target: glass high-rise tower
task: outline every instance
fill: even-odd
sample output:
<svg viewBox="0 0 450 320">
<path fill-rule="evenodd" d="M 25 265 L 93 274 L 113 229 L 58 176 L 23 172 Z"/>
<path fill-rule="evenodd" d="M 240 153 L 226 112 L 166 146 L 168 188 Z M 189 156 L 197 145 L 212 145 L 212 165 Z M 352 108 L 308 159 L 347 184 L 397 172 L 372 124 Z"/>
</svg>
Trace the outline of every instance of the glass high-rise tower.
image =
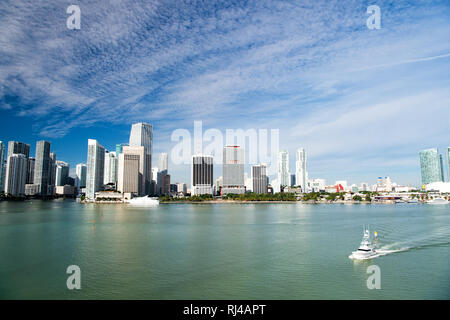
<svg viewBox="0 0 450 320">
<path fill-rule="evenodd" d="M 422 184 L 428 184 L 434 182 L 440 182 L 444 181 L 443 176 L 443 169 L 442 158 L 439 154 L 437 148 L 430 148 L 432 149 L 427 149 L 419 152 L 420 160 L 421 172 L 422 180 Z"/>
<path fill-rule="evenodd" d="M 192 157 L 191 178 L 191 191 L 192 195 L 211 194 L 213 193 L 213 157 L 209 155 L 195 155 Z"/>
<path fill-rule="evenodd" d="M 245 152 L 243 148 L 239 146 L 226 146 L 223 151 L 223 185 L 222 194 L 240 194 L 245 193 L 244 168 L 245 160 Z"/>
<path fill-rule="evenodd" d="M 3 142 L 1 140 L 0 143 L 0 192 L 3 191 L 4 176 L 6 168 L 5 167 L 5 146 Z"/>
<path fill-rule="evenodd" d="M 132 125 L 129 142 L 129 146 L 135 147 L 138 146 L 143 146 L 145 155 L 144 176 L 145 194 L 148 195 L 151 193 L 151 182 L 152 174 L 151 170 L 152 166 L 152 146 L 153 132 L 152 125 L 147 123 L 136 123 Z"/>
<path fill-rule="evenodd" d="M 94 139 L 88 139 L 88 155 L 87 159 L 86 182 L 86 198 L 93 200 L 95 199 L 95 192 L 99 191 L 103 188 L 104 172 L 105 148 L 101 145 Z"/>
<path fill-rule="evenodd" d="M 43 141 L 37 141 L 36 146 L 35 166 L 34 173 L 34 184 L 39 186 L 39 190 L 38 193 L 43 196 L 49 195 L 49 186 L 51 183 L 50 178 L 51 180 L 51 170 L 50 165 L 51 167 L 50 148 L 50 142 L 41 140 Z"/>
</svg>

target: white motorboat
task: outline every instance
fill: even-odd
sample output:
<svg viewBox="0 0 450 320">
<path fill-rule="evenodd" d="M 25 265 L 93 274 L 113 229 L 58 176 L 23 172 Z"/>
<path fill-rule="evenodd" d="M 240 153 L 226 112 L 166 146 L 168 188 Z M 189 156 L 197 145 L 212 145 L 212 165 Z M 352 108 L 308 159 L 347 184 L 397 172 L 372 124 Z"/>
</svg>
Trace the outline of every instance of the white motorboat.
<svg viewBox="0 0 450 320">
<path fill-rule="evenodd" d="M 436 197 L 438 198 L 435 198 L 426 202 L 428 204 L 449 204 L 450 202 L 450 201 L 446 200 L 447 199 L 440 197 Z"/>
<path fill-rule="evenodd" d="M 148 196 L 143 196 L 145 197 L 139 197 L 128 200 L 128 202 L 130 205 L 139 206 L 155 206 L 159 205 L 159 200 L 156 198 L 152 198 Z"/>
<path fill-rule="evenodd" d="M 370 232 L 368 228 L 366 229 L 365 227 L 363 238 L 361 243 L 357 251 L 352 252 L 352 254 L 348 257 L 351 259 L 359 260 L 363 260 L 372 258 L 377 254 L 370 238 Z"/>
</svg>

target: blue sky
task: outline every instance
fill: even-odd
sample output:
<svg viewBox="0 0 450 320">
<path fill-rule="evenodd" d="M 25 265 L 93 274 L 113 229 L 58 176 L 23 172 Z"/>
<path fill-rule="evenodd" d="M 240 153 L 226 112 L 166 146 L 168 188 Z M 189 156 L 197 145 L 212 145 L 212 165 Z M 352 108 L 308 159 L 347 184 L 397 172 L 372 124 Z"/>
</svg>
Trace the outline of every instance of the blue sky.
<svg viewBox="0 0 450 320">
<path fill-rule="evenodd" d="M 435 1 L 333 1 L 325 0 L 303 1 L 84 1 L 31 1 L 3 0 L 0 4 L 0 141 L 17 140 L 31 143 L 33 153 L 36 140 L 48 139 L 58 159 L 67 161 L 72 165 L 86 161 L 87 139 L 94 138 L 110 150 L 116 143 L 127 142 L 131 123 L 143 120 L 154 124 L 154 153 L 169 152 L 174 144 L 170 139 L 171 132 L 178 128 L 193 129 L 193 120 L 202 120 L 205 129 L 280 128 L 280 147 L 291 151 L 291 171 L 293 167 L 295 148 L 304 146 L 308 152 L 310 177 L 327 178 L 330 183 L 342 178 L 357 183 L 364 181 L 373 183 L 378 176 L 390 175 L 396 182 L 420 184 L 418 150 L 438 146 L 441 152 L 450 144 L 450 6 L 449 0 Z M 370 30 L 366 27 L 367 7 L 373 3 L 381 7 L 381 30 Z M 81 7 L 81 30 L 68 30 L 66 9 L 72 3 Z M 188 167 L 169 165 L 173 181 L 189 181 Z"/>
</svg>

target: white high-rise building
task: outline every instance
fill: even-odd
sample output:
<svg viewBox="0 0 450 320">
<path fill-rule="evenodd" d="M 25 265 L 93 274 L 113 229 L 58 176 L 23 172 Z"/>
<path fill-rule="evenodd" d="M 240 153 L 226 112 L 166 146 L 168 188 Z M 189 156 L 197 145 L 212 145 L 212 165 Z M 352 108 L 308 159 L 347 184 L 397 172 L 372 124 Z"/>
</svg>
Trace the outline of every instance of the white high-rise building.
<svg viewBox="0 0 450 320">
<path fill-rule="evenodd" d="M 307 185 L 308 180 L 307 163 L 307 157 L 306 152 L 304 148 L 300 148 L 297 150 L 296 157 L 296 185 L 301 187 L 301 188 L 303 192 L 307 192 L 309 191 Z"/>
<path fill-rule="evenodd" d="M 6 172 L 5 183 L 5 194 L 13 196 L 25 196 L 25 187 L 27 174 L 28 164 L 28 160 L 25 154 L 13 154 L 8 156 Z"/>
<path fill-rule="evenodd" d="M 213 156 L 207 155 L 195 155 L 192 157 L 191 174 L 191 194 L 194 195 L 209 194 L 213 195 L 213 182 L 214 184 L 213 175 Z"/>
<path fill-rule="evenodd" d="M 104 173 L 104 168 L 105 148 L 96 141 L 98 140 L 90 139 L 88 141 L 88 155 L 87 159 L 86 182 L 86 198 L 90 200 L 95 200 L 95 193 L 103 189 Z"/>
<path fill-rule="evenodd" d="M 105 155 L 104 176 L 104 184 L 116 184 L 117 182 L 117 170 L 118 160 L 116 157 L 116 152 L 111 152 L 105 151 Z"/>
<path fill-rule="evenodd" d="M 253 183 L 252 176 L 249 176 L 246 171 L 244 174 L 244 183 L 246 191 L 247 192 L 252 192 L 253 190 Z"/>
<path fill-rule="evenodd" d="M 167 173 L 168 169 L 168 154 L 166 153 L 161 153 L 160 152 L 158 161 L 159 169 L 161 172 L 166 171 Z"/>
<path fill-rule="evenodd" d="M 359 191 L 370 191 L 370 189 L 371 189 L 369 184 L 365 182 L 363 182 L 360 184 Z"/>
<path fill-rule="evenodd" d="M 63 186 L 67 184 L 67 180 L 69 176 L 70 167 L 69 164 L 63 161 L 56 161 L 56 170 L 54 186 Z"/>
<path fill-rule="evenodd" d="M 289 156 L 289 152 L 285 150 L 278 152 L 278 181 L 281 187 L 282 186 L 290 186 L 290 169 Z"/>
<path fill-rule="evenodd" d="M 86 187 L 86 172 L 87 168 L 86 164 L 81 163 L 76 165 L 76 177 L 75 182 L 77 187 L 81 189 Z"/>
<path fill-rule="evenodd" d="M 177 193 L 179 193 L 186 194 L 187 192 L 187 185 L 184 183 L 178 183 L 176 184 L 177 188 Z"/>
<path fill-rule="evenodd" d="M 152 125 L 147 123 L 137 123 L 132 125 L 131 133 L 130 134 L 129 146 L 141 146 L 145 148 L 144 152 L 145 156 L 144 163 L 145 161 L 145 170 L 143 174 L 144 186 L 144 194 L 151 194 L 151 180 L 152 174 L 151 170 L 152 166 L 152 146 L 153 132 Z"/>
<path fill-rule="evenodd" d="M 223 183 L 222 194 L 240 194 L 245 193 L 244 168 L 245 160 L 245 153 L 243 148 L 239 146 L 226 146 L 223 151 Z"/>
</svg>

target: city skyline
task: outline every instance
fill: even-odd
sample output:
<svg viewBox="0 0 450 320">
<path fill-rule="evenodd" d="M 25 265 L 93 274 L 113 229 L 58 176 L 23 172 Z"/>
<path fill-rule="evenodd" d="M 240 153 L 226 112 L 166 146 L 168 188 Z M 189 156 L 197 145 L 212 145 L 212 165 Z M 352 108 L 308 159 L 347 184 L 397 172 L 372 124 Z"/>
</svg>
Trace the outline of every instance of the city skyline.
<svg viewBox="0 0 450 320">
<path fill-rule="evenodd" d="M 420 182 L 416 184 L 402 182 L 396 179 L 401 185 L 405 185 L 419 187 L 432 181 L 434 182 L 439 181 L 446 182 L 450 182 L 450 172 L 449 168 L 450 160 L 450 147 L 445 147 L 442 155 L 438 150 L 442 148 L 432 148 L 419 150 L 418 165 L 420 178 Z M 289 164 L 289 183 L 286 185 L 292 185 L 291 180 L 293 176 L 295 181 L 300 166 L 302 170 L 306 170 L 305 182 L 309 182 L 313 183 L 314 180 L 322 180 L 326 181 L 328 185 L 332 185 L 333 181 L 338 182 L 338 179 L 328 179 L 323 176 L 310 176 L 309 171 L 306 167 L 306 149 L 299 147 L 293 159 L 293 165 L 290 159 L 289 151 L 284 150 L 278 151 L 278 159 L 283 154 L 288 157 L 283 162 L 287 160 Z M 436 166 L 440 179 L 425 180 L 428 182 L 424 183 L 423 175 L 424 173 L 422 166 L 422 153 L 431 150 L 435 151 L 437 164 Z M 50 183 L 54 182 L 54 186 L 58 186 L 58 165 L 63 164 L 70 168 L 70 172 L 64 174 L 74 179 L 75 183 L 79 177 L 77 173 L 77 168 L 80 164 L 86 166 L 86 164 L 89 160 L 89 153 L 88 151 L 87 161 L 75 164 L 71 164 L 62 160 L 57 160 L 54 152 L 49 152 L 49 158 L 53 158 L 55 169 L 48 169 L 52 172 L 55 171 L 56 176 L 48 178 Z M 103 163 L 104 169 L 103 180 L 105 185 L 107 184 L 106 180 L 108 179 L 105 175 L 110 174 L 110 183 L 112 183 L 111 176 L 115 176 L 117 181 L 119 167 L 118 166 L 119 157 L 116 156 L 117 146 L 121 146 L 120 152 L 122 152 L 123 148 L 127 149 L 128 144 L 115 144 L 115 151 L 108 151 L 108 149 L 100 145 L 104 150 L 106 158 L 107 156 L 113 157 L 110 164 L 115 166 L 111 169 L 114 173 L 110 172 L 107 168 L 108 165 L 106 161 Z M 8 146 L 11 146 L 12 152 L 26 155 L 34 151 L 29 144 L 22 142 L 13 140 L 8 142 Z M 163 152 L 155 155 L 158 155 L 158 160 L 149 160 L 156 162 L 160 166 L 163 162 L 165 167 L 164 174 L 167 175 L 167 169 L 170 158 L 167 152 Z M 171 179 L 171 184 L 180 183 L 184 183 L 188 184 L 192 177 L 191 170 L 189 169 L 187 180 L 179 179 L 176 177 Z M 4 159 L 3 178 L 5 178 L 7 161 L 7 153 L 10 148 L 6 148 L 6 143 L 3 143 L 3 153 L 5 157 Z M 366 180 L 353 180 L 346 177 L 339 176 L 341 180 L 345 180 L 352 184 L 362 184 L 366 183 Z M 252 173 L 252 167 L 256 164 L 250 164 L 244 161 L 244 173 L 248 175 Z M 222 166 L 216 166 L 214 177 L 215 180 L 223 175 Z M 30 167 L 28 163 L 28 170 L 26 179 L 27 183 L 34 183 L 29 181 L 30 174 L 34 175 L 34 167 Z M 280 172 L 279 172 L 274 175 L 270 176 L 270 180 L 269 184 L 274 182 L 278 183 Z M 158 169 L 159 174 L 162 171 L 156 167 L 150 168 L 150 181 L 152 178 L 151 170 Z M 28 162 L 35 161 L 36 158 L 28 157 Z M 37 141 L 36 146 L 43 143 L 47 141 Z M 367 180 L 372 181 L 376 180 L 374 176 Z M 89 146 L 89 141 L 91 140 L 95 141 L 97 139 L 88 139 L 88 148 Z M 295 183 L 295 185 L 301 186 L 301 184 Z M 244 151 L 244 160 L 245 158 L 245 148 Z M 132 134 L 130 130 L 130 139 Z M 295 172 L 295 174 L 290 174 L 291 172 Z M 139 125 L 143 123 L 135 123 Z M 149 144 L 153 144 L 151 140 Z"/>
</svg>

